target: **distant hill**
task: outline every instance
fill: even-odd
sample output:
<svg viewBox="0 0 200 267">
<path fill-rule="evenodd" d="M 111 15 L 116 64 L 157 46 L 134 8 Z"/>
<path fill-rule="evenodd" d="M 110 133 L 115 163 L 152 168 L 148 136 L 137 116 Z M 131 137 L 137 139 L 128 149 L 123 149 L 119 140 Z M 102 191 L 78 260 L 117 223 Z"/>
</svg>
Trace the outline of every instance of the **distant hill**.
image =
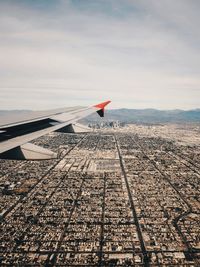
<svg viewBox="0 0 200 267">
<path fill-rule="evenodd" d="M 122 122 L 129 123 L 182 123 L 191 122 L 200 123 L 200 109 L 188 110 L 189 111 L 179 110 L 167 110 L 145 109 L 126 109 L 122 108 L 124 109 L 106 110 L 106 116 L 104 119 L 105 121 L 110 120 L 110 121 L 114 120 L 118 120 Z M 95 114 L 93 114 L 83 119 L 83 122 L 90 123 L 98 120 L 98 121 L 102 120 Z"/>
<path fill-rule="evenodd" d="M 200 109 L 189 110 L 187 111 L 176 109 L 178 110 L 168 110 L 146 109 L 129 109 L 121 108 L 123 109 L 105 110 L 106 114 L 105 118 L 101 118 L 95 113 L 81 120 L 81 122 L 86 124 L 98 121 L 112 121 L 119 120 L 120 122 L 131 123 L 145 123 L 149 124 L 154 123 L 200 123 Z M 2 115 L 8 114 L 10 115 L 18 113 L 26 113 L 31 111 L 29 110 L 0 110 L 0 119 Z"/>
</svg>

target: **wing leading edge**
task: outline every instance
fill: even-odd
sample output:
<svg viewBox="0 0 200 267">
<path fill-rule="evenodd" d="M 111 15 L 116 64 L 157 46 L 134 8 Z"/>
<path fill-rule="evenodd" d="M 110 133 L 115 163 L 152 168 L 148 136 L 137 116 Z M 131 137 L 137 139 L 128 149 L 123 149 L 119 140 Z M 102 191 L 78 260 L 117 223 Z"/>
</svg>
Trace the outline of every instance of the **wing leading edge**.
<svg viewBox="0 0 200 267">
<path fill-rule="evenodd" d="M 75 107 L 58 110 L 49 111 L 32 113 L 25 116 L 24 115 L 18 118 L 16 116 L 14 119 L 10 118 L 8 120 L 4 119 L 3 123 L 0 121 L 0 158 L 7 159 L 29 159 L 34 160 L 56 158 L 57 154 L 51 151 L 29 143 L 31 141 L 39 137 L 52 132 L 56 131 L 60 131 L 67 132 L 71 129 L 74 129 L 74 123 L 82 118 L 86 117 L 92 113 L 97 112 L 101 117 L 104 116 L 104 112 L 105 106 L 109 104 L 112 101 L 108 101 L 89 107 L 84 108 L 82 107 Z"/>
</svg>

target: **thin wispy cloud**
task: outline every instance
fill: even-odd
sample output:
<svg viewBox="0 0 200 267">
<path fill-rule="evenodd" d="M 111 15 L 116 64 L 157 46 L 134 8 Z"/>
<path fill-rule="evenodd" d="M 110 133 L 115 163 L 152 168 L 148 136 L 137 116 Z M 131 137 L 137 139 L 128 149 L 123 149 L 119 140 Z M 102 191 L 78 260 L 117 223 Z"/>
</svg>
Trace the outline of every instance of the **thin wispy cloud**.
<svg viewBox="0 0 200 267">
<path fill-rule="evenodd" d="M 41 1 L 37 0 L 33 1 L 9 1 L 0 1 L 0 94 L 1 108 L 9 109 L 18 108 L 41 109 L 71 105 L 88 105 L 100 100 L 109 99 L 113 100 L 112 107 L 147 108 L 157 108 L 164 109 L 181 108 L 185 109 L 196 108 L 200 107 L 200 78 L 199 74 L 200 64 L 200 34 L 198 29 L 200 22 L 198 11 L 200 7 L 200 2 L 193 0 L 179 0 L 175 1 L 167 0 L 160 1 L 152 0 L 142 0 L 138 1 L 130 0 L 101 0 Z"/>
</svg>

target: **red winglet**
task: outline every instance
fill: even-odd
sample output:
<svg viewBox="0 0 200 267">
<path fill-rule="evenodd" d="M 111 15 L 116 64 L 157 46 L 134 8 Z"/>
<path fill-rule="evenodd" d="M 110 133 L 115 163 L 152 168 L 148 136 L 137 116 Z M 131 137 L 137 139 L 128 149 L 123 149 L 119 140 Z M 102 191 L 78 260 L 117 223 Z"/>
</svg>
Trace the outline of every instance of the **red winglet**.
<svg viewBox="0 0 200 267">
<path fill-rule="evenodd" d="M 109 104 L 111 101 L 105 101 L 107 102 L 103 102 L 94 106 L 94 107 L 98 109 L 97 112 L 98 113 L 100 117 L 104 117 L 104 110 L 105 106 Z"/>
<path fill-rule="evenodd" d="M 112 101 L 106 101 L 101 103 L 100 103 L 94 106 L 95 107 L 97 108 L 104 109 L 104 107 L 110 103 Z"/>
</svg>

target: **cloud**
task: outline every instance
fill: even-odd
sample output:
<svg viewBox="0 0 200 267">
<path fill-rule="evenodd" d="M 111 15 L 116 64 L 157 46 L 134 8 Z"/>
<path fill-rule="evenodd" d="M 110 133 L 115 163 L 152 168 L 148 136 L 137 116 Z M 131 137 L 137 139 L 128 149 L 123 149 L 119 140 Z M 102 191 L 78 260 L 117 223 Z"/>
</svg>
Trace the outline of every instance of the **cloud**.
<svg viewBox="0 0 200 267">
<path fill-rule="evenodd" d="M 200 107 L 200 80 L 199 72 L 200 66 L 198 26 L 200 22 L 198 11 L 199 5 L 197 1 L 177 0 L 176 2 L 169 0 L 162 1 L 150 0 L 133 1 L 129 0 L 75 1 L 12 1 L 0 2 L 0 94 L 1 108 L 11 109 L 18 108 L 41 109 L 71 105 L 88 105 L 105 99 L 112 99 L 112 107 L 147 108 L 151 107 L 163 109 L 180 108 L 187 109 Z"/>
</svg>

